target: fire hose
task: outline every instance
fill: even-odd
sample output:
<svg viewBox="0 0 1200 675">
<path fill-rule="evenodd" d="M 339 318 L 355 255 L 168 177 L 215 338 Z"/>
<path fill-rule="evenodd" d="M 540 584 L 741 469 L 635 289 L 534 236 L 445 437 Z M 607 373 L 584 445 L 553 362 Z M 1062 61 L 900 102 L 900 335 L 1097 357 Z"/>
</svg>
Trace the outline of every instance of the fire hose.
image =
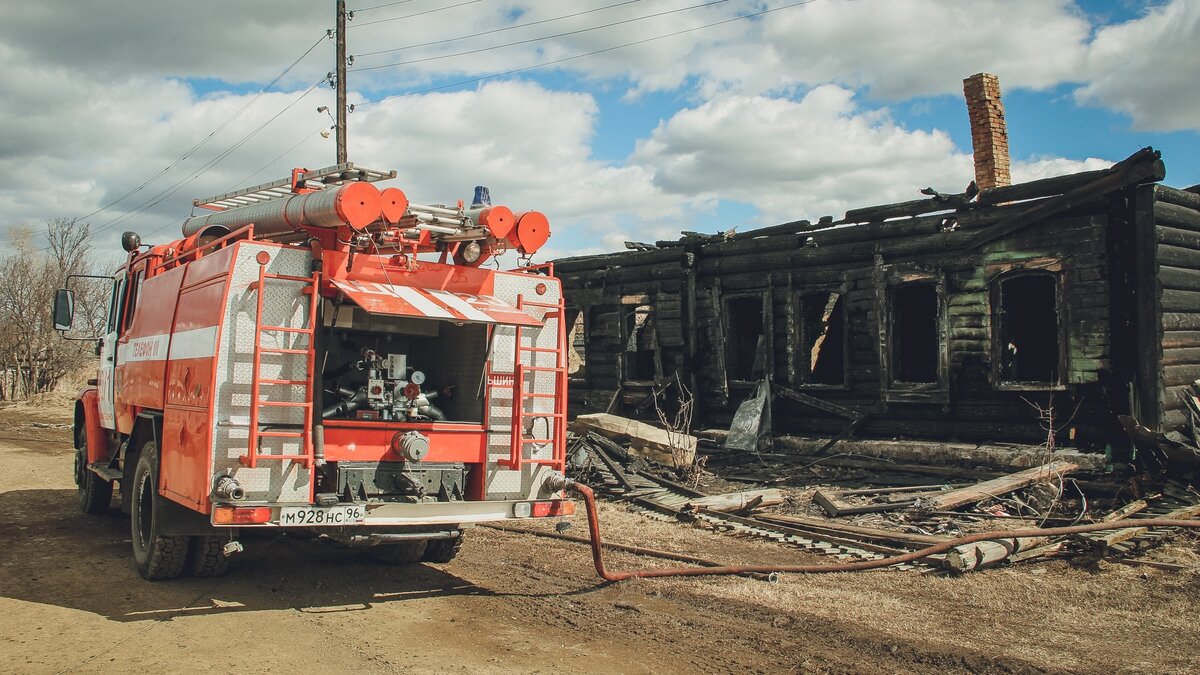
<svg viewBox="0 0 1200 675">
<path fill-rule="evenodd" d="M 602 542 L 594 492 L 586 485 L 556 475 L 547 480 L 546 487 L 554 491 L 563 489 L 576 493 L 584 500 L 588 523 L 593 560 L 598 576 L 606 581 L 614 582 L 637 578 L 791 573 L 796 574 L 809 574 L 866 571 L 919 560 L 929 556 L 946 552 L 958 546 L 984 541 L 1019 538 L 1064 536 L 1134 527 L 1139 528 L 1167 527 L 1200 528 L 1200 520 L 1188 520 L 1161 518 L 1129 519 L 1052 528 L 1034 528 L 976 533 L 933 545 L 911 552 L 874 560 L 845 563 L 796 565 L 754 565 L 654 568 L 618 571 L 608 571 L 603 558 Z"/>
</svg>

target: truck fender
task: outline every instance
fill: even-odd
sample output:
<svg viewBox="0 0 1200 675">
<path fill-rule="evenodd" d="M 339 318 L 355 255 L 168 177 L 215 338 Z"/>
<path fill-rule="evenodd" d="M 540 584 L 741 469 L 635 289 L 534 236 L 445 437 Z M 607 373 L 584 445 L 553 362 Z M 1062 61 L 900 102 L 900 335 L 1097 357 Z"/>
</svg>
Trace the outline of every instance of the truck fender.
<svg viewBox="0 0 1200 675">
<path fill-rule="evenodd" d="M 74 437 L 77 438 L 81 428 L 85 431 L 86 437 L 87 459 L 89 464 L 99 462 L 110 458 L 111 454 L 108 444 L 107 436 L 100 424 L 100 416 L 98 406 L 98 390 L 94 388 L 88 388 L 81 391 L 76 402 L 74 429 Z"/>
<path fill-rule="evenodd" d="M 154 440 L 156 449 L 161 447 L 162 427 L 162 414 L 155 411 L 142 411 L 135 417 L 132 431 L 121 447 L 121 466 L 123 475 L 122 484 L 133 486 L 134 474 L 142 447 L 147 440 Z M 129 514 L 132 506 L 131 501 L 131 490 L 122 489 L 122 497 L 121 508 L 124 513 Z"/>
<path fill-rule="evenodd" d="M 206 515 L 192 510 L 164 497 L 157 490 L 154 496 L 159 535 L 168 536 L 193 535 L 210 535 L 219 531 L 211 525 Z M 135 417 L 133 430 L 125 445 L 123 469 L 127 485 L 133 485 L 133 476 L 143 447 L 147 441 L 153 439 L 157 451 L 161 453 L 162 443 L 162 413 L 157 411 L 142 411 Z M 122 509 L 128 511 L 133 504 L 126 505 L 123 498 Z M 160 471 L 162 466 L 161 459 L 159 463 Z"/>
</svg>

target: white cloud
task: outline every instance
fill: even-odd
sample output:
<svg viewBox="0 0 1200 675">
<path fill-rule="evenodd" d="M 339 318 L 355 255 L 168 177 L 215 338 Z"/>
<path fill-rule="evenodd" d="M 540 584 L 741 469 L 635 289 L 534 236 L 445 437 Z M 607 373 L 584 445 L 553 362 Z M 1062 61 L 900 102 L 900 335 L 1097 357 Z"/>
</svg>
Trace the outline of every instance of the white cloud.
<svg viewBox="0 0 1200 675">
<path fill-rule="evenodd" d="M 1028 160 L 1013 162 L 1011 166 L 1012 182 L 1019 183 L 1080 172 L 1111 168 L 1115 161 L 1090 157 L 1083 160 L 1077 160 L 1055 157 L 1035 157 Z"/>
<path fill-rule="evenodd" d="M 1165 5 L 1152 7 L 1139 19 L 1123 24 L 1104 27 L 1098 31 L 1089 51 L 1086 68 L 1088 82 L 1076 92 L 1076 99 L 1085 104 L 1104 106 L 1126 113 L 1133 119 L 1135 128 L 1156 131 L 1185 129 L 1200 130 L 1200 24 L 1200 3 L 1175 0 Z"/>
<path fill-rule="evenodd" d="M 655 168 L 655 183 L 669 193 L 710 195 L 749 203 L 761 210 L 764 223 L 832 215 L 839 217 L 848 207 L 918 198 L 917 190 L 928 185 L 951 192 L 962 190 L 972 179 L 971 156 L 956 149 L 948 135 L 941 131 L 909 130 L 895 123 L 886 109 L 860 109 L 851 91 L 831 84 L 813 89 L 799 101 L 761 96 L 728 96 L 676 113 L 639 144 L 631 159 L 637 165 Z"/>
</svg>

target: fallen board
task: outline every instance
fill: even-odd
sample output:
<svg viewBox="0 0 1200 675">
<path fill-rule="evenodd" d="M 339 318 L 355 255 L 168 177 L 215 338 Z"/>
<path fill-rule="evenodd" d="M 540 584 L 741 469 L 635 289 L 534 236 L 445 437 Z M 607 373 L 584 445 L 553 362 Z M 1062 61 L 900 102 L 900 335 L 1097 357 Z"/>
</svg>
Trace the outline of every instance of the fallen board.
<svg viewBox="0 0 1200 675">
<path fill-rule="evenodd" d="M 1059 477 L 1073 472 L 1079 469 L 1079 465 L 1065 461 L 1055 461 L 1047 464 L 930 497 L 922 502 L 923 506 L 931 510 L 951 510 L 963 506 L 1006 494 L 1040 481 L 1055 480 Z"/>
<path fill-rule="evenodd" d="M 591 415 L 579 415 L 571 425 L 575 432 L 581 435 L 591 431 L 615 440 L 629 443 L 629 451 L 636 455 L 670 466 L 675 466 L 678 459 L 680 466 L 687 466 L 696 459 L 696 437 L 685 434 L 675 434 L 643 422 L 605 413 L 596 413 Z M 672 454 L 672 447 L 678 451 L 679 457 Z"/>
</svg>

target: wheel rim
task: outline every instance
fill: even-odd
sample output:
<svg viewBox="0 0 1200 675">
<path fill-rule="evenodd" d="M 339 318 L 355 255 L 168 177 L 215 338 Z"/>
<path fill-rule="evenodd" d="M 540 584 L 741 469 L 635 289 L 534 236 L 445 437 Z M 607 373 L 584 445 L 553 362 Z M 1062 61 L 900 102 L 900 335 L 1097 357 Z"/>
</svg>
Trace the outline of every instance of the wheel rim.
<svg viewBox="0 0 1200 675">
<path fill-rule="evenodd" d="M 148 543 L 151 536 L 151 523 L 153 504 L 152 505 L 153 493 L 150 487 L 150 475 L 148 471 L 142 478 L 138 485 L 137 492 L 137 535 L 142 548 L 148 548 Z"/>
</svg>

